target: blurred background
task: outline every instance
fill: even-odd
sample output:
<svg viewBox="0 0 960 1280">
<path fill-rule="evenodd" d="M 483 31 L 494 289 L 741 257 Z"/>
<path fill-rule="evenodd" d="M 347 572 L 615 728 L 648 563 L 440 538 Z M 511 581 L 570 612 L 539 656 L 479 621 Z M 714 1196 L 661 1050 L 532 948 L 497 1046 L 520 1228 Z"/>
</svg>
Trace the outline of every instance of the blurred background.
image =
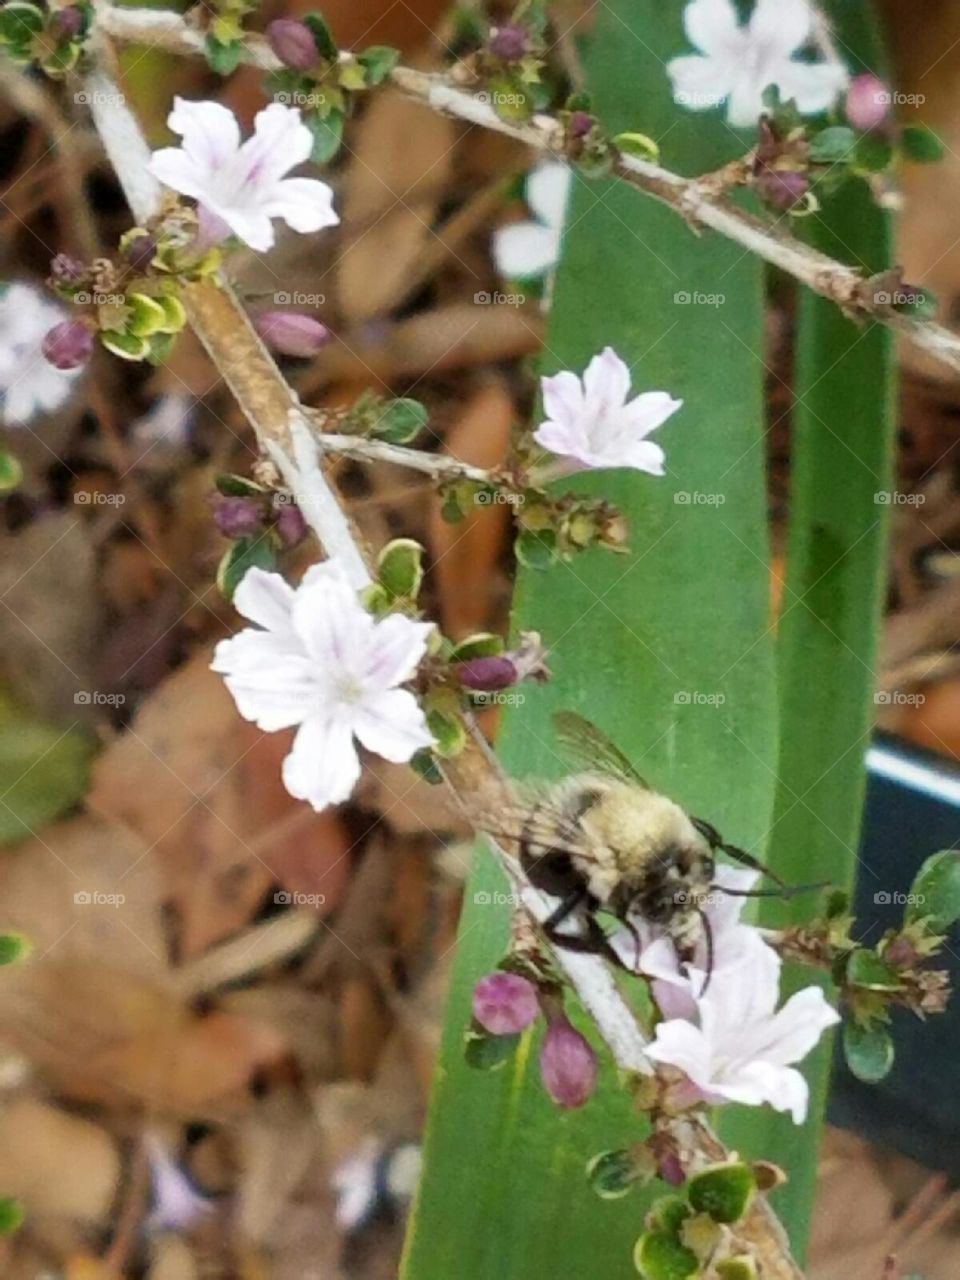
<svg viewBox="0 0 960 1280">
<path fill-rule="evenodd" d="M 162 370 L 98 355 L 61 406 L 1 435 L 24 469 L 0 506 L 0 841 L 0 924 L 33 940 L 31 963 L 0 973 L 0 1193 L 21 1199 L 25 1226 L 0 1242 L 0 1271 L 6 1278 L 374 1280 L 395 1275 L 419 1149 L 470 842 L 438 795 L 404 768 L 375 762 L 350 806 L 318 815 L 289 798 L 278 780 L 286 735 L 263 735 L 242 720 L 209 663 L 212 646 L 236 624 L 213 579 L 228 544 L 215 518 L 214 477 L 250 471 L 257 454 L 248 427 L 199 346 L 187 332 Z M 354 119 L 331 177 L 343 225 L 317 239 L 285 235 L 268 261 L 237 255 L 237 273 L 248 297 L 266 303 L 292 280 L 332 336 L 319 355 L 285 366 L 306 404 L 346 406 L 365 390 L 420 399 L 430 408 L 431 446 L 480 465 L 495 465 L 531 408 L 546 284 L 503 303 L 511 275 L 503 227 L 548 222 L 556 174 L 544 200 L 523 183 L 531 157 L 509 140 L 446 120 L 384 89 Z M 960 507 L 957 497 L 960 385 L 904 348 L 897 508 L 877 724 L 889 755 L 913 767 L 873 779 L 864 854 L 906 884 L 924 854 L 957 841 L 957 787 L 950 762 L 960 757 Z M 903 1110 L 925 1068 L 944 1091 L 960 1039 L 953 1016 L 868 1099 L 838 1071 L 809 1274 L 816 1280 L 880 1280 L 887 1253 L 929 1280 L 954 1280 L 960 1270 L 960 1195 L 951 1190 L 960 1115 Z M 114 244 L 130 221 L 83 111 L 67 92 L 0 64 L 0 279 L 40 288 L 58 251 L 88 258 Z M 933 126 L 948 147 L 944 163 L 905 172 L 898 235 L 905 278 L 935 291 L 946 323 L 960 323 L 960 7 L 945 0 L 886 0 L 882 8 L 906 118 Z M 429 548 L 426 607 L 452 637 L 506 628 L 511 579 L 509 508 L 494 505 L 450 526 L 423 476 L 343 462 L 336 475 L 371 545 L 402 532 Z M 446 0 L 326 0 L 322 8 L 342 45 L 395 43 L 415 66 L 440 66 L 455 34 Z M 263 103 L 260 74 L 240 70 L 225 86 L 202 64 L 135 50 L 124 55 L 129 93 L 156 146 L 173 93 L 226 100 L 247 124 Z M 789 478 L 791 299 L 775 289 L 768 318 L 770 517 L 778 545 Z M 576 77 L 575 21 L 590 24 L 589 5 L 564 5 L 572 34 L 562 51 Z M 314 554 L 307 543 L 284 552 L 283 570 L 295 575 Z M 308 8 L 264 3 L 256 25 Z M 0 371 L 13 359 L 0 298 Z M 881 926 L 873 897 L 860 902 L 866 928 Z"/>
</svg>

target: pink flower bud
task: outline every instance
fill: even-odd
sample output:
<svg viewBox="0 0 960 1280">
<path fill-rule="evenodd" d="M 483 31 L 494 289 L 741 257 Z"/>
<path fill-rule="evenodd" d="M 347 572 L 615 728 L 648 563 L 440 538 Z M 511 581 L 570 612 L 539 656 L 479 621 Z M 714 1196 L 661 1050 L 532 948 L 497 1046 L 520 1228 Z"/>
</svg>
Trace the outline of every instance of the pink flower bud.
<svg viewBox="0 0 960 1280">
<path fill-rule="evenodd" d="M 318 49 L 312 32 L 306 24 L 296 19 L 278 19 L 270 22 L 266 29 L 266 38 L 271 48 L 279 60 L 286 66 L 294 70 L 307 71 L 314 67 L 319 59 Z"/>
<path fill-rule="evenodd" d="M 84 26 L 84 14 L 78 6 L 69 6 L 54 12 L 50 23 L 57 38 L 70 39 L 80 34 Z"/>
<path fill-rule="evenodd" d="M 765 202 L 778 209 L 786 211 L 794 207 L 803 200 L 810 186 L 809 179 L 802 173 L 791 170 L 777 170 L 769 168 L 763 168 L 755 181 L 756 189 Z"/>
<path fill-rule="evenodd" d="M 285 548 L 291 549 L 297 546 L 307 534 L 307 524 L 299 508 L 295 503 L 287 502 L 280 508 L 275 527 Z"/>
<path fill-rule="evenodd" d="M 490 42 L 490 52 L 496 57 L 505 61 L 519 61 L 528 54 L 530 45 L 528 33 L 525 28 L 517 24 L 506 24 L 496 29 Z"/>
<path fill-rule="evenodd" d="M 254 317 L 254 325 L 260 335 L 271 349 L 283 355 L 305 358 L 314 355 L 328 343 L 332 335 L 327 327 L 311 316 L 285 311 L 265 311 Z"/>
<path fill-rule="evenodd" d="M 892 96 L 890 86 L 884 81 L 872 73 L 863 73 L 853 78 L 848 89 L 845 102 L 845 113 L 849 122 L 854 128 L 864 131 L 872 131 L 880 128 L 888 121 Z"/>
<path fill-rule="evenodd" d="M 81 261 L 64 253 L 59 253 L 51 260 L 50 269 L 50 278 L 53 283 L 64 285 L 73 285 L 84 281 L 88 275 L 87 269 Z"/>
<path fill-rule="evenodd" d="M 44 357 L 56 368 L 63 371 L 75 370 L 85 364 L 92 354 L 94 343 L 94 337 L 90 329 L 80 321 L 66 320 L 52 327 L 44 336 L 41 346 Z"/>
<path fill-rule="evenodd" d="M 518 679 L 518 671 L 512 659 L 505 654 L 474 658 L 459 664 L 456 669 L 461 685 L 466 688 L 481 691 L 500 690 L 516 684 Z"/>
<path fill-rule="evenodd" d="M 506 972 L 495 972 L 479 980 L 475 986 L 473 998 L 473 1014 L 477 1022 L 493 1035 L 508 1035 L 520 1033 L 538 1017 L 540 1010 L 536 989 L 531 982 L 519 975 Z"/>
<path fill-rule="evenodd" d="M 263 509 L 260 503 L 254 498 L 216 494 L 213 500 L 213 516 L 216 526 L 226 538 L 239 538 L 251 535 L 261 528 L 263 521 Z"/>
<path fill-rule="evenodd" d="M 134 268 L 138 270 L 146 269 L 151 263 L 157 250 L 157 239 L 154 235 L 144 232 L 127 243 L 124 252 L 127 262 Z"/>
<path fill-rule="evenodd" d="M 562 1107 L 575 1108 L 583 1105 L 592 1095 L 596 1087 L 597 1067 L 597 1056 L 587 1041 L 563 1016 L 551 1023 L 545 1035 L 540 1055 L 541 1078 L 548 1093 Z"/>
<path fill-rule="evenodd" d="M 894 940 L 887 948 L 883 956 L 885 961 L 896 968 L 911 968 L 917 965 L 920 959 L 919 954 L 915 948 L 907 939 L 901 937 Z"/>
<path fill-rule="evenodd" d="M 581 138 L 589 134 L 594 125 L 594 117 L 588 113 L 583 111 L 576 111 L 571 114 L 569 121 L 568 128 L 569 135 L 573 138 Z"/>
</svg>

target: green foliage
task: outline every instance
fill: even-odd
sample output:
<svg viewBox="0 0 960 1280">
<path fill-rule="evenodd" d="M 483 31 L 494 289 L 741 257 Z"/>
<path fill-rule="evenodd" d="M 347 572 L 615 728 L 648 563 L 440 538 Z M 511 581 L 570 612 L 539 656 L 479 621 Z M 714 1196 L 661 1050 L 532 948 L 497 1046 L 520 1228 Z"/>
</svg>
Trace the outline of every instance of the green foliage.
<svg viewBox="0 0 960 1280">
<path fill-rule="evenodd" d="M 386 402 L 371 432 L 375 437 L 397 444 L 407 444 L 413 441 L 422 429 L 426 426 L 429 416 L 427 408 L 419 401 L 409 398 L 399 398 Z"/>
<path fill-rule="evenodd" d="M 23 1222 L 24 1218 L 23 1208 L 19 1201 L 11 1197 L 0 1197 L 0 1236 L 10 1235 L 19 1229 Z"/>
<path fill-rule="evenodd" d="M 960 917 L 960 853 L 950 848 L 930 856 L 924 863 L 916 877 L 911 888 L 912 901 L 908 903 L 905 915 L 906 923 L 924 920 L 930 932 L 944 935 Z"/>
<path fill-rule="evenodd" d="M 257 567 L 268 571 L 276 568 L 277 558 L 275 546 L 269 535 L 264 532 L 237 539 L 225 552 L 218 567 L 216 578 L 217 586 L 226 599 L 230 600 L 239 584 L 250 568 Z"/>
<path fill-rule="evenodd" d="M 741 1163 L 732 1163 L 714 1166 L 701 1172 L 689 1180 L 686 1190 L 690 1205 L 698 1212 L 705 1213 L 718 1223 L 729 1224 L 737 1221 L 745 1215 L 755 1193 L 756 1181 L 753 1171 L 748 1165 Z"/>
<path fill-rule="evenodd" d="M 883 1022 L 873 1021 L 863 1024 L 853 1021 L 845 1023 L 843 1031 L 843 1044 L 845 1059 L 852 1073 L 863 1082 L 873 1084 L 882 1080 L 891 1070 L 895 1054 L 895 1048 L 889 1032 Z"/>
<path fill-rule="evenodd" d="M 5 448 L 0 448 L 0 493 L 17 489 L 22 482 L 23 476 L 22 466 L 15 454 Z"/>
<path fill-rule="evenodd" d="M 390 541 L 380 552 L 377 563 L 377 580 L 392 602 L 403 600 L 416 601 L 423 578 L 423 547 L 413 539 L 401 538 Z"/>
<path fill-rule="evenodd" d="M 942 160 L 945 154 L 944 145 L 936 134 L 929 127 L 922 125 L 913 125 L 903 128 L 901 135 L 901 147 L 906 158 L 917 163 L 934 163 Z"/>
<path fill-rule="evenodd" d="M 93 751 L 93 742 L 83 733 L 46 725 L 5 702 L 0 705 L 0 775 L 4 780 L 4 790 L 0 810 L 0 845 L 15 844 L 78 804 L 87 791 L 89 762 Z"/>
</svg>

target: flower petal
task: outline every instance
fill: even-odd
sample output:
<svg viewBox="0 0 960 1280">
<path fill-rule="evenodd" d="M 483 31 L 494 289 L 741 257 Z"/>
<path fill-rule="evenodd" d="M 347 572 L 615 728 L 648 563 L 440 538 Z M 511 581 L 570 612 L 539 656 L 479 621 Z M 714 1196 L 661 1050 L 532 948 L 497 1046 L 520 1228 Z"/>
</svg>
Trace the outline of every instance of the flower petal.
<svg viewBox="0 0 960 1280">
<path fill-rule="evenodd" d="M 295 798 L 306 800 L 318 811 L 348 799 L 360 777 L 360 763 L 349 725 L 345 722 L 316 715 L 305 720 L 296 735 L 292 749 L 284 760 L 282 774 L 285 787 Z"/>
<path fill-rule="evenodd" d="M 492 246 L 494 261 L 499 273 L 509 279 L 533 278 L 543 275 L 555 265 L 559 256 L 560 242 L 558 230 L 533 221 L 522 221 L 499 228 L 494 232 Z"/>
<path fill-rule="evenodd" d="M 592 468 L 602 464 L 589 448 L 583 434 L 556 422 L 550 421 L 544 423 L 533 433 L 533 439 L 544 449 L 560 457 L 574 460 L 584 468 Z"/>
<path fill-rule="evenodd" d="M 657 1025 L 655 1039 L 647 1048 L 647 1055 L 655 1061 L 673 1065 L 685 1073 L 693 1083 L 702 1089 L 710 1089 L 713 1084 L 713 1065 L 710 1045 L 702 1030 L 686 1020 L 668 1020 Z"/>
<path fill-rule="evenodd" d="M 591 419 L 614 414 L 622 409 L 630 393 L 631 375 L 629 368 L 610 346 L 592 358 L 583 376 L 585 408 Z"/>
<path fill-rule="evenodd" d="M 525 195 L 528 204 L 539 220 L 550 228 L 559 236 L 564 217 L 572 183 L 572 174 L 568 165 L 554 161 L 544 161 L 534 167 L 528 175 L 525 187 Z"/>
<path fill-rule="evenodd" d="M 747 1034 L 751 1055 L 777 1065 L 783 1066 L 799 1062 L 815 1047 L 824 1031 L 840 1022 L 840 1016 L 829 1003 L 820 987 L 812 986 L 803 989 L 792 996 L 770 1021 L 762 1038 Z"/>
<path fill-rule="evenodd" d="M 240 715 L 268 733 L 300 724 L 316 702 L 317 684 L 312 666 L 306 658 L 287 652 L 271 633 L 247 629 L 236 636 L 219 642 L 210 668 L 224 675 L 225 683 L 236 703 Z"/>
<path fill-rule="evenodd" d="M 758 0 L 748 23 L 749 37 L 774 55 L 774 51 L 786 58 L 803 46 L 811 35 L 813 16 L 808 0 Z"/>
<path fill-rule="evenodd" d="M 541 378 L 542 400 L 548 419 L 572 429 L 579 421 L 584 409 L 584 395 L 581 380 L 571 371 L 562 371 L 554 375 Z"/>
<path fill-rule="evenodd" d="M 426 650 L 429 635 L 434 629 L 433 624 L 416 622 L 400 614 L 391 614 L 374 625 L 373 639 L 364 675 L 373 688 L 386 690 L 411 679 Z"/>
<path fill-rule="evenodd" d="M 369 750 L 394 763 L 406 762 L 419 750 L 433 745 L 434 739 L 428 729 L 423 711 L 410 691 L 401 689 L 392 689 L 368 699 L 354 711 L 352 721 L 353 730 L 360 742 Z"/>
<path fill-rule="evenodd" d="M 639 394 L 625 405 L 622 416 L 623 420 L 630 424 L 635 439 L 641 440 L 658 428 L 678 411 L 683 406 L 683 400 L 674 398 L 668 393 L 661 391 L 652 391 Z"/>
<path fill-rule="evenodd" d="M 274 101 L 257 114 L 254 121 L 254 134 L 241 145 L 239 159 L 244 182 L 248 186 L 255 186 L 266 192 L 292 168 L 308 159 L 312 151 L 313 139 L 310 129 L 303 123 L 299 109 Z"/>
<path fill-rule="evenodd" d="M 233 599 L 234 607 L 244 617 L 268 630 L 284 633 L 292 631 L 292 610 L 295 594 L 293 589 L 280 574 L 266 571 L 257 567 L 251 567 L 236 588 Z"/>
<path fill-rule="evenodd" d="M 787 60 L 779 69 L 777 81 L 783 100 L 795 99 L 800 114 L 818 114 L 829 109 L 849 81 L 849 76 L 845 67 L 838 62 L 826 61 L 813 64 Z"/>
<path fill-rule="evenodd" d="M 361 606 L 353 589 L 337 575 L 326 574 L 305 579 L 296 595 L 292 611 L 293 627 L 311 657 L 323 667 L 353 672 L 357 669 L 357 658 L 366 653 L 373 633 L 373 619 Z"/>
<path fill-rule="evenodd" d="M 306 178 L 289 178 L 276 183 L 268 199 L 263 203 L 263 211 L 271 217 L 280 217 L 294 230 L 301 233 L 311 233 L 339 223 L 340 219 L 333 207 L 333 191 L 327 184 L 319 180 Z"/>
<path fill-rule="evenodd" d="M 720 58 L 708 58 L 695 55 L 687 55 L 674 58 L 667 64 L 667 71 L 672 83 L 674 101 L 694 111 L 713 109 L 723 103 L 730 93 L 734 78 L 733 65 Z"/>
<path fill-rule="evenodd" d="M 742 1068 L 735 1081 L 720 1084 L 716 1091 L 732 1101 L 755 1105 L 766 1103 L 778 1111 L 791 1113 L 794 1124 L 802 1124 L 806 1117 L 809 1095 L 807 1082 L 800 1072 L 792 1068 L 778 1066 L 765 1062 L 751 1062 Z"/>
<path fill-rule="evenodd" d="M 692 0 L 685 8 L 683 16 L 684 28 L 688 38 L 695 47 L 707 54 L 726 52 L 739 33 L 739 24 L 736 10 L 731 0 Z"/>
<path fill-rule="evenodd" d="M 209 172 L 188 155 L 184 149 L 170 147 L 154 152 L 148 167 L 150 171 L 162 184 L 179 193 L 197 199 L 203 199 L 207 194 L 210 185 Z"/>
<path fill-rule="evenodd" d="M 223 167 L 236 153 L 240 145 L 240 132 L 236 118 L 230 110 L 217 102 L 209 101 L 192 102 L 175 95 L 173 109 L 167 118 L 168 127 L 183 138 L 182 149 L 198 169 L 212 171 Z"/>
<path fill-rule="evenodd" d="M 610 467 L 623 466 L 656 476 L 663 476 L 665 472 L 665 454 L 663 449 L 653 441 L 641 441 L 629 446 L 617 455 L 612 454 L 606 465 Z"/>
</svg>

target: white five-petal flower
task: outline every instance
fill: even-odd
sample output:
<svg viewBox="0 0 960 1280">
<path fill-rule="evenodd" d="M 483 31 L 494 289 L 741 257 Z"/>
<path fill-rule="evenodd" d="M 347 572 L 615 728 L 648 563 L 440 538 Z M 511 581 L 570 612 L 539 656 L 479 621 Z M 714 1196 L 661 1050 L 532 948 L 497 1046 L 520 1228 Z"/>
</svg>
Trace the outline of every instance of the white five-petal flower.
<svg viewBox="0 0 960 1280">
<path fill-rule="evenodd" d="M 658 1024 L 655 1039 L 646 1051 L 653 1060 L 680 1068 L 707 1102 L 730 1101 L 750 1105 L 768 1104 L 778 1111 L 790 1112 L 795 1123 L 803 1123 L 808 1107 L 808 1089 L 805 1079 L 794 1067 L 816 1044 L 824 1030 L 840 1021 L 819 987 L 811 986 L 795 994 L 777 1011 L 781 961 L 772 948 L 762 945 L 750 949 L 740 962 L 712 975 L 707 991 L 696 998 L 697 1022 L 678 1017 Z"/>
<path fill-rule="evenodd" d="M 241 144 L 238 120 L 229 109 L 215 102 L 191 102 L 177 97 L 167 125 L 183 139 L 182 146 L 162 149 L 154 153 L 149 169 L 165 185 L 198 201 L 208 236 L 219 224 L 224 235 L 227 229 L 255 250 L 266 251 L 274 245 L 273 218 L 280 218 L 296 232 L 314 232 L 340 221 L 333 207 L 333 192 L 327 184 L 315 179 L 283 176 L 292 168 L 310 158 L 313 138 L 298 109 L 279 103 L 270 104 L 256 115 L 253 135 Z"/>
<path fill-rule="evenodd" d="M 42 351 L 42 340 L 51 328 L 67 319 L 66 310 L 39 291 L 23 283 L 12 283 L 0 296 L 0 392 L 3 398 L 0 420 L 7 426 L 22 426 L 38 414 L 54 412 L 67 400 L 75 385 L 80 369 L 61 371 L 48 361 Z"/>
<path fill-rule="evenodd" d="M 554 267 L 559 257 L 564 216 L 572 180 L 569 166 L 556 161 L 542 161 L 531 170 L 525 185 L 526 200 L 536 218 L 513 223 L 498 229 L 493 236 L 493 255 L 498 272 L 508 279 L 536 278 L 545 274 Z"/>
<path fill-rule="evenodd" d="M 776 85 L 783 100 L 794 99 L 800 114 L 816 114 L 829 108 L 849 80 L 847 69 L 838 60 L 802 61 L 793 56 L 809 42 L 813 29 L 814 15 L 808 0 L 758 0 L 747 24 L 741 27 L 733 0 L 691 0 L 683 11 L 686 34 L 699 53 L 674 58 L 667 64 L 675 101 L 697 111 L 714 107 L 727 100 L 727 122 L 739 128 L 754 124 L 763 110 L 762 95 L 767 86 Z"/>
<path fill-rule="evenodd" d="M 545 449 L 563 458 L 577 469 L 632 468 L 656 475 L 663 475 L 665 456 L 661 447 L 645 438 L 681 407 L 682 402 L 661 391 L 644 392 L 629 400 L 631 386 L 630 369 L 611 347 L 591 359 L 582 379 L 568 370 L 541 379 L 543 403 L 547 417 L 534 433 L 534 439 Z"/>
<path fill-rule="evenodd" d="M 417 750 L 433 744 L 422 710 L 411 691 L 400 687 L 412 677 L 425 651 L 432 624 L 417 622 L 397 613 L 376 620 L 361 604 L 348 576 L 339 564 L 329 561 L 309 569 L 295 590 L 279 575 L 251 567 L 234 593 L 234 607 L 260 629 L 248 628 L 217 645 L 211 669 L 222 674 L 242 716 L 268 732 L 299 726 L 293 745 L 283 764 L 283 781 L 289 793 L 319 809 L 348 799 L 361 773 L 355 739 L 371 751 L 393 762 L 407 762 Z"/>
</svg>

